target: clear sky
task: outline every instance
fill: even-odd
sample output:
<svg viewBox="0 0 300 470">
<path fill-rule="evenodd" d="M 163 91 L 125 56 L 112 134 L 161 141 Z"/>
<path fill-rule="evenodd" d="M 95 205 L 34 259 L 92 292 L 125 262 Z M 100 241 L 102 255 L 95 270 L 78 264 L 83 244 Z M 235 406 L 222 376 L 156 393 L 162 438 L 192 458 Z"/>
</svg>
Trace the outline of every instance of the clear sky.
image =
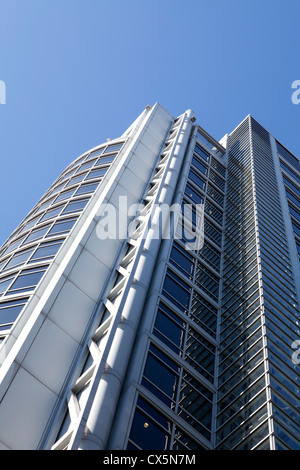
<svg viewBox="0 0 300 470">
<path fill-rule="evenodd" d="M 0 0 L 0 79 L 6 84 L 6 104 L 0 104 L 0 156 L 1 162 L 0 185 L 0 243 L 1 245 L 66 166 L 81 153 L 110 138 L 119 137 L 147 105 L 158 101 L 174 115 L 178 115 L 191 108 L 196 112 L 197 122 L 218 140 L 235 128 L 249 113 L 299 157 L 300 106 L 292 103 L 292 82 L 300 79 L 299 59 L 300 33 L 300 0 L 4 0 Z"/>
</svg>

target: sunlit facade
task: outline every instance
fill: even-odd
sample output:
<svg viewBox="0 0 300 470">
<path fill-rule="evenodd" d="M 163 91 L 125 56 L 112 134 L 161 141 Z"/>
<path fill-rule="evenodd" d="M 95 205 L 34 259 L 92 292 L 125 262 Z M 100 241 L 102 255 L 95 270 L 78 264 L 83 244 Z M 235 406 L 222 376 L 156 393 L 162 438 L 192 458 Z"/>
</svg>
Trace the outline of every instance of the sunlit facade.
<svg viewBox="0 0 300 470">
<path fill-rule="evenodd" d="M 300 449 L 299 365 L 297 350 L 299 340 L 300 172 L 299 160 L 249 115 L 232 133 L 217 141 L 198 125 L 194 112 L 190 110 L 175 118 L 158 103 L 152 107 L 148 106 L 123 135 L 87 151 L 68 166 L 0 249 L 0 449 L 105 450 L 225 450 Z M 160 214 L 161 207 L 179 207 L 181 212 L 172 229 Z M 199 230 L 198 207 L 203 208 Z"/>
</svg>

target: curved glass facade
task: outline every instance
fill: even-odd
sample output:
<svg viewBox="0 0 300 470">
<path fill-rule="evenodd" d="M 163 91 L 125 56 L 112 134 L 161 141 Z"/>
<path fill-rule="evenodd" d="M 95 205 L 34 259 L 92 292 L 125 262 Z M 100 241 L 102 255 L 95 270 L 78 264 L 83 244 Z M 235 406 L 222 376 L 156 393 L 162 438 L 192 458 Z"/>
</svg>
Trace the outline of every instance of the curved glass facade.
<svg viewBox="0 0 300 470">
<path fill-rule="evenodd" d="M 104 144 L 78 158 L 62 173 L 19 226 L 3 245 L 0 251 L 0 342 L 3 342 L 40 281 L 57 254 L 60 248 L 98 187 L 123 145 L 125 140 L 116 142 Z"/>
</svg>

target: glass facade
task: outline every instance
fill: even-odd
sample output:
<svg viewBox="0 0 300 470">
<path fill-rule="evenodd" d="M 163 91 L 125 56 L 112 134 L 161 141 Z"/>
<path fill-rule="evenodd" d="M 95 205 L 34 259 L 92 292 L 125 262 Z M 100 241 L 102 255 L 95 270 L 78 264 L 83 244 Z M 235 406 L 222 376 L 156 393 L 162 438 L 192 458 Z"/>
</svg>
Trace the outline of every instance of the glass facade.
<svg viewBox="0 0 300 470">
<path fill-rule="evenodd" d="M 125 141 L 121 141 L 116 144 L 108 144 L 100 146 L 95 150 L 87 153 L 75 160 L 60 176 L 53 184 L 33 209 L 0 249 L 0 341 L 2 344 L 13 326 L 15 321 L 34 293 L 35 289 L 55 257 L 57 253 L 99 185 L 101 181 L 113 162 Z"/>
<path fill-rule="evenodd" d="M 213 409 L 216 398 L 216 382 L 215 377 L 220 280 L 221 254 L 226 166 L 211 148 L 204 146 L 197 134 L 187 179 L 183 176 L 184 189 L 181 201 L 183 213 L 185 205 L 204 204 L 205 222 L 203 246 L 195 252 L 187 250 L 188 239 L 175 239 L 170 242 L 169 254 L 149 341 L 147 355 L 141 379 L 134 417 L 126 449 L 148 449 L 151 441 L 157 442 L 157 449 L 208 449 L 213 447 L 214 439 Z M 155 419 L 165 420 L 168 412 L 168 427 L 169 433 L 159 440 L 161 429 L 153 425 Z M 172 440 L 177 435 L 179 425 L 191 440 L 178 448 L 178 439 Z M 152 419 L 145 428 L 145 420 L 139 418 L 141 414 L 141 402 L 148 402 L 148 417 Z M 193 217 L 190 228 L 195 228 Z"/>
</svg>

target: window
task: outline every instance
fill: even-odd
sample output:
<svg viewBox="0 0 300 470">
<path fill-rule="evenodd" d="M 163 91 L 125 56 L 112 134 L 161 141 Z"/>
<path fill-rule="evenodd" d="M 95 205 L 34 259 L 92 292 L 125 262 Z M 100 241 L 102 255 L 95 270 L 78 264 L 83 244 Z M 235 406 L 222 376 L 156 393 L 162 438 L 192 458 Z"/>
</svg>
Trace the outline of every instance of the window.
<svg viewBox="0 0 300 470">
<path fill-rule="evenodd" d="M 10 285 L 14 278 L 13 276 L 9 276 L 11 277 L 6 277 L 0 280 L 0 295 L 4 294 L 7 289 Z"/>
<path fill-rule="evenodd" d="M 103 156 L 98 159 L 95 166 L 107 164 L 111 164 L 114 160 L 115 159 L 115 155 L 111 155 L 109 156 Z"/>
<path fill-rule="evenodd" d="M 85 178 L 86 174 L 87 173 L 83 173 L 82 175 L 71 178 L 67 184 L 65 185 L 68 186 L 72 185 L 81 181 Z"/>
<path fill-rule="evenodd" d="M 165 281 L 163 287 L 163 294 L 173 303 L 181 310 L 184 312 L 188 309 L 191 287 L 187 284 L 174 273 L 168 269 L 165 277 Z"/>
<path fill-rule="evenodd" d="M 300 226 L 297 225 L 297 224 L 292 221 L 292 224 L 294 232 L 299 236 L 300 236 Z"/>
<path fill-rule="evenodd" d="M 25 299 L 19 299 L 0 303 L 0 324 L 2 325 L 6 325 L 5 329 L 6 329 L 8 329 L 9 324 L 11 328 L 11 325 L 16 319 L 22 310 L 28 299 L 27 298 Z M 3 330 L 4 328 L 2 326 L 1 330 Z"/>
<path fill-rule="evenodd" d="M 284 175 L 283 176 L 283 180 L 289 188 L 293 190 L 299 197 L 300 195 L 300 189 L 295 183 L 290 180 Z"/>
<path fill-rule="evenodd" d="M 211 167 L 215 169 L 218 172 L 224 177 L 225 177 L 226 169 L 223 165 L 216 160 L 217 159 L 212 158 L 211 163 Z"/>
<path fill-rule="evenodd" d="M 75 223 L 77 219 L 73 218 L 75 219 L 66 219 L 62 221 L 55 223 L 47 235 L 47 237 L 60 233 L 65 233 L 69 232 Z"/>
<path fill-rule="evenodd" d="M 47 220 L 52 218 L 58 215 L 61 211 L 63 207 L 62 205 L 52 210 L 47 211 L 41 219 L 41 221 Z"/>
<path fill-rule="evenodd" d="M 215 188 L 209 184 L 208 185 L 207 192 L 208 196 L 221 206 L 223 206 L 224 200 L 224 198 L 222 194 Z"/>
<path fill-rule="evenodd" d="M 206 165 L 204 165 L 194 154 L 193 160 L 192 158 L 192 163 L 199 171 L 205 175 L 207 175 L 207 171 L 208 169 Z"/>
<path fill-rule="evenodd" d="M 66 191 L 57 196 L 57 197 L 55 201 L 55 202 L 59 202 L 59 201 L 67 199 L 71 197 L 74 191 L 74 189 L 72 190 Z"/>
<path fill-rule="evenodd" d="M 151 344 L 146 362 L 142 384 L 147 388 L 169 407 L 176 401 L 177 388 L 179 379 L 179 367 L 176 363 L 172 361 L 160 351 Z"/>
<path fill-rule="evenodd" d="M 204 160 L 208 162 L 210 157 L 209 153 L 197 144 L 196 145 L 194 151 L 198 153 L 203 159 L 204 157 Z"/>
<path fill-rule="evenodd" d="M 34 249 L 30 250 L 23 251 L 13 256 L 9 262 L 5 267 L 5 270 L 10 269 L 14 267 L 25 263 L 29 258 L 33 251 L 33 250 Z"/>
<path fill-rule="evenodd" d="M 170 449 L 170 430 L 172 423 L 165 418 L 149 404 L 140 397 L 137 402 L 137 406 L 133 421 L 127 449 L 160 450 Z M 136 445 L 130 445 L 130 441 Z"/>
<path fill-rule="evenodd" d="M 203 204 L 203 196 L 199 193 L 201 192 L 197 191 L 195 187 L 188 182 L 186 185 L 185 194 L 187 196 L 195 203 L 198 204 Z"/>
<path fill-rule="evenodd" d="M 101 168 L 99 169 L 91 170 L 86 179 L 88 180 L 89 179 L 103 177 L 106 173 L 108 168 Z"/>
<path fill-rule="evenodd" d="M 37 230 L 33 230 L 28 236 L 24 242 L 24 245 L 26 242 L 26 244 L 30 242 L 38 239 L 43 237 L 47 232 L 49 229 L 50 225 L 47 225 Z"/>
<path fill-rule="evenodd" d="M 205 205 L 205 212 L 211 217 L 218 223 L 221 225 L 222 225 L 223 221 L 223 212 L 219 209 L 207 199 Z"/>
<path fill-rule="evenodd" d="M 183 331 L 185 328 L 185 322 L 167 307 L 162 303 L 160 303 L 157 312 L 153 333 L 162 341 L 169 347 L 179 355 L 180 355 L 183 347 L 183 338 L 184 340 Z"/>
<path fill-rule="evenodd" d="M 176 243 L 174 243 L 170 255 L 170 262 L 175 266 L 186 276 L 190 279 L 192 279 L 193 275 L 194 265 L 195 260 L 194 259 L 187 251 L 182 248 Z"/>
<path fill-rule="evenodd" d="M 188 178 L 196 184 L 199 188 L 203 190 L 205 187 L 205 180 L 201 178 L 201 176 L 196 172 L 192 169 L 191 169 L 189 173 Z"/>
<path fill-rule="evenodd" d="M 60 241 L 57 243 L 53 244 L 47 243 L 43 243 L 39 246 L 30 260 L 31 263 L 34 262 L 53 258 L 56 253 L 61 246 L 63 242 L 64 241 Z"/>
<path fill-rule="evenodd" d="M 79 188 L 76 192 L 76 195 L 88 193 L 95 191 L 99 184 L 100 183 L 94 183 L 90 184 L 84 184 L 81 186 Z"/>
<path fill-rule="evenodd" d="M 82 199 L 71 202 L 70 202 L 63 211 L 62 214 L 73 212 L 77 212 L 82 210 L 86 205 L 89 200 L 90 199 Z"/>
<path fill-rule="evenodd" d="M 36 287 L 46 270 L 46 267 L 38 269 L 31 269 L 22 271 L 18 276 L 15 281 L 10 288 L 8 292 L 9 294 L 13 294 L 27 291 L 31 290 Z"/>
<path fill-rule="evenodd" d="M 289 209 L 291 214 L 300 222 L 300 214 L 290 203 L 289 205 Z"/>
<path fill-rule="evenodd" d="M 219 288 L 219 278 L 203 265 L 199 263 L 198 262 L 196 278 L 196 282 L 197 286 L 204 290 L 206 293 L 216 301 L 218 300 Z"/>
<path fill-rule="evenodd" d="M 217 317 L 218 309 L 214 306 L 200 294 L 194 292 L 191 304 L 191 318 L 193 321 L 207 332 L 214 338 L 216 337 Z"/>
<path fill-rule="evenodd" d="M 121 143 L 108 146 L 105 151 L 106 152 L 102 152 L 105 153 L 116 151 L 119 151 L 122 147 L 124 143 L 125 142 L 121 142 Z"/>
</svg>

